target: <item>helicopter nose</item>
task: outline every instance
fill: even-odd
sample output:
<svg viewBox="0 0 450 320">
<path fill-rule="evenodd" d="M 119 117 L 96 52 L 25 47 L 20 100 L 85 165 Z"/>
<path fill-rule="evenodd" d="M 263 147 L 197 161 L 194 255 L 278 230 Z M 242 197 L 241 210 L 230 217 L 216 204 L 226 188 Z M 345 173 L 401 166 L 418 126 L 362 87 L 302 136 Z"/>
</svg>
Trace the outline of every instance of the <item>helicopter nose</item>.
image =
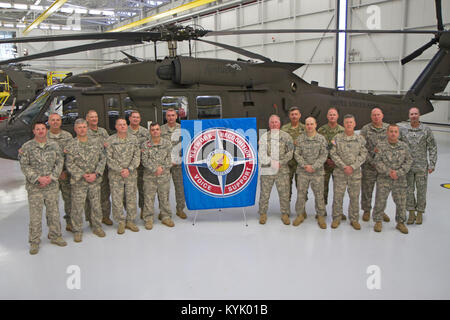
<svg viewBox="0 0 450 320">
<path fill-rule="evenodd" d="M 6 131 L 7 125 L 6 120 L 0 122 L 0 158 L 7 159 L 17 160 L 8 155 L 5 151 L 6 150 L 7 150 L 6 140 L 5 139 L 7 135 L 7 129 Z"/>
</svg>

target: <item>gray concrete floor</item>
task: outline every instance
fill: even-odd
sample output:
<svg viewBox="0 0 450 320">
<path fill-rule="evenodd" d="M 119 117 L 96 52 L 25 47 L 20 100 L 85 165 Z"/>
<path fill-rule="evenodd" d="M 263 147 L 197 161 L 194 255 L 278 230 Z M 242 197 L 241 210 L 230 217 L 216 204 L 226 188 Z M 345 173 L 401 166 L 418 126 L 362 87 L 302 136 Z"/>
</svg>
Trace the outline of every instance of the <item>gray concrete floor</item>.
<svg viewBox="0 0 450 320">
<path fill-rule="evenodd" d="M 72 234 L 62 233 L 69 244 L 64 248 L 54 246 L 46 239 L 47 229 L 46 224 L 39 254 L 31 257 L 28 252 L 28 207 L 24 181 L 18 162 L 0 159 L 0 299 L 34 298 L 89 299 L 103 298 L 134 299 L 436 299 L 450 299 L 450 217 L 448 213 L 450 190 L 442 188 L 441 184 L 450 183 L 450 135 L 448 129 L 436 128 L 435 133 L 438 142 L 439 154 L 437 170 L 429 178 L 428 205 L 423 226 L 410 226 L 410 235 L 404 235 L 395 230 L 394 221 L 384 225 L 383 233 L 373 232 L 373 222 L 362 222 L 362 231 L 354 231 L 348 223 L 343 223 L 336 231 L 330 228 L 331 219 L 328 215 L 328 230 L 319 229 L 313 216 L 315 204 L 310 199 L 307 204 L 308 219 L 299 227 L 284 226 L 279 217 L 276 190 L 272 191 L 268 223 L 264 227 L 258 224 L 257 205 L 246 209 L 247 227 L 244 221 L 242 209 L 214 210 L 199 214 L 195 226 L 193 212 L 188 212 L 188 220 L 175 219 L 176 227 L 170 229 L 157 222 L 152 231 L 146 231 L 140 221 L 141 232 L 135 233 L 127 230 L 124 236 L 117 235 L 115 227 L 105 227 L 107 237 L 102 239 L 94 237 L 86 224 L 83 242 L 79 244 L 73 242 Z M 78 266 L 81 288 L 70 290 L 66 284 L 74 278 L 70 266 Z M 376 276 L 381 288 L 370 290 L 366 284 Z M 395 209 L 390 198 L 386 211 L 393 221 Z M 377 266 L 377 274 L 367 273 L 370 266 Z M 173 192 L 170 201 L 174 210 Z M 346 197 L 343 209 L 349 204 Z M 331 212 L 331 204 L 326 209 Z"/>
</svg>

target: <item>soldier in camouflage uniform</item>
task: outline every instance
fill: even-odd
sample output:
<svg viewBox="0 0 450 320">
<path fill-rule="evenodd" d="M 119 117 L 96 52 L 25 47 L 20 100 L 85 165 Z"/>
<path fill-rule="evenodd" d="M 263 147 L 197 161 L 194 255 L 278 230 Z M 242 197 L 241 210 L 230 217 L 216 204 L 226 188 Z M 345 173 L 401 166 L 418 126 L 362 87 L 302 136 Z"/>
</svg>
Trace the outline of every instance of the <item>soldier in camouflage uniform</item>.
<svg viewBox="0 0 450 320">
<path fill-rule="evenodd" d="M 71 218 L 71 195 L 70 176 L 67 171 L 64 150 L 65 148 L 73 139 L 72 135 L 68 132 L 61 129 L 62 121 L 61 117 L 58 113 L 54 113 L 49 116 L 48 121 L 50 129 L 47 133 L 47 139 L 50 141 L 56 142 L 60 148 L 61 152 L 64 156 L 64 166 L 58 181 L 64 204 L 64 209 L 65 213 L 64 218 L 66 221 L 66 231 L 72 231 Z"/>
<path fill-rule="evenodd" d="M 33 125 L 34 138 L 23 145 L 19 152 L 19 160 L 22 171 L 26 179 L 26 189 L 28 194 L 28 198 L 30 215 L 29 234 L 30 252 L 33 255 L 39 253 L 39 247 L 42 230 L 42 211 L 45 204 L 47 222 L 49 229 L 49 238 L 53 244 L 60 246 L 65 246 L 68 244 L 62 239 L 61 230 L 60 217 L 58 207 L 58 200 L 59 196 L 58 187 L 58 180 L 64 164 L 64 159 L 61 150 L 57 144 L 46 139 L 47 129 L 45 123 L 38 122 Z"/>
<path fill-rule="evenodd" d="M 378 172 L 376 194 L 375 205 L 373 217 L 375 224 L 374 231 L 381 232 L 382 227 L 383 213 L 386 207 L 386 202 L 389 195 L 392 191 L 392 197 L 396 205 L 396 220 L 397 224 L 396 228 L 402 233 L 407 234 L 408 230 L 404 224 L 406 220 L 406 192 L 407 186 L 406 175 L 410 169 L 413 161 L 406 143 L 398 140 L 399 136 L 399 127 L 394 124 L 390 124 L 387 131 L 388 139 L 378 143 L 376 147 L 376 154 L 374 159 L 374 163 Z"/>
<path fill-rule="evenodd" d="M 332 146 L 331 142 L 336 135 L 344 132 L 344 127 L 343 127 L 337 123 L 339 116 L 337 109 L 333 107 L 328 109 L 327 115 L 328 123 L 324 125 L 318 129 L 318 133 L 322 135 L 326 138 L 328 144 L 327 148 L 328 152 L 331 150 Z M 335 165 L 329 154 L 328 153 L 328 157 L 324 165 L 324 169 L 325 173 L 324 178 L 324 202 L 326 206 L 328 202 L 328 194 L 330 177 L 332 176 Z M 344 220 L 347 218 L 343 214 L 342 219 Z"/>
<path fill-rule="evenodd" d="M 104 147 L 97 139 L 91 139 L 87 136 L 88 126 L 86 120 L 82 119 L 76 119 L 74 127 L 77 137 L 65 148 L 66 158 L 66 166 L 71 175 L 72 195 L 72 222 L 75 242 L 82 242 L 83 214 L 83 209 L 88 197 L 91 205 L 91 215 L 90 219 L 94 235 L 104 238 L 105 234 L 102 228 L 102 214 L 100 202 L 100 194 L 102 177 L 106 162 Z"/>
<path fill-rule="evenodd" d="M 111 193 L 113 217 L 119 223 L 118 234 L 123 234 L 126 228 L 134 232 L 139 231 L 139 228 L 135 225 L 135 221 L 137 213 L 137 169 L 140 163 L 140 149 L 138 145 L 138 141 L 135 136 L 128 133 L 128 127 L 125 118 L 117 118 L 115 126 L 117 133 L 109 137 L 106 141 L 106 150 L 109 180 Z M 124 195 L 127 215 L 126 218 L 123 211 L 124 206 Z"/>
<path fill-rule="evenodd" d="M 132 111 L 129 118 L 130 124 L 128 128 L 128 133 L 134 135 L 138 140 L 139 147 L 146 141 L 150 138 L 149 131 L 140 125 L 141 119 L 140 113 L 137 111 Z M 137 185 L 139 197 L 139 207 L 141 211 L 141 219 L 143 219 L 144 195 L 143 187 L 144 183 L 143 178 L 144 172 L 144 168 L 141 162 L 137 170 L 138 177 L 137 180 Z"/>
<path fill-rule="evenodd" d="M 259 204 L 260 224 L 266 224 L 268 207 L 271 190 L 275 182 L 279 197 L 281 213 L 281 219 L 285 225 L 289 225 L 290 221 L 289 217 L 290 213 L 289 192 L 289 170 L 288 163 L 292 158 L 294 149 L 294 145 L 290 135 L 280 129 L 281 124 L 280 119 L 277 115 L 272 115 L 269 119 L 269 131 L 263 134 L 260 138 L 259 143 L 260 181 L 260 197 Z"/>
<path fill-rule="evenodd" d="M 362 220 L 366 222 L 370 220 L 370 212 L 372 208 L 371 204 L 373 191 L 377 180 L 378 173 L 375 167 L 374 161 L 375 153 L 375 148 L 378 143 L 386 139 L 386 131 L 389 124 L 382 122 L 384 114 L 378 107 L 371 110 L 371 116 L 372 122 L 362 127 L 360 134 L 366 139 L 366 148 L 368 152 L 367 160 L 362 167 L 361 196 L 361 208 L 364 212 Z M 385 213 L 382 218 L 386 222 L 391 221 Z"/>
<path fill-rule="evenodd" d="M 305 133 L 301 134 L 295 142 L 294 156 L 297 163 L 297 195 L 296 210 L 297 216 L 292 225 L 297 226 L 303 222 L 304 218 L 305 205 L 308 189 L 310 184 L 314 193 L 316 214 L 318 217 L 318 223 L 321 229 L 326 229 L 325 214 L 326 214 L 323 195 L 324 183 L 323 184 L 324 174 L 323 165 L 328 156 L 326 139 L 316 131 L 317 124 L 315 118 L 309 116 L 305 121 Z"/>
<path fill-rule="evenodd" d="M 172 145 L 172 161 L 173 165 L 171 169 L 170 168 L 172 179 L 174 184 L 176 201 L 176 215 L 182 219 L 186 219 L 186 214 L 183 210 L 185 207 L 185 202 L 183 182 L 182 174 L 181 161 L 181 137 L 180 124 L 176 122 L 177 114 L 175 110 L 170 108 L 166 112 L 166 117 L 167 123 L 161 126 L 161 137 L 166 140 L 171 141 Z"/>
<path fill-rule="evenodd" d="M 286 124 L 282 126 L 281 130 L 287 132 L 291 137 L 294 143 L 299 136 L 299 135 L 305 131 L 305 127 L 300 121 L 301 115 L 299 107 L 294 106 L 289 109 L 289 115 L 290 123 Z M 290 184 L 289 193 L 289 201 L 291 200 L 292 192 L 292 180 L 294 179 L 297 188 L 297 181 L 298 177 L 296 173 L 297 169 L 297 163 L 294 157 L 288 162 Z M 306 219 L 306 212 L 305 217 Z M 295 180 L 294 178 L 295 175 Z"/>
<path fill-rule="evenodd" d="M 150 231 L 153 227 L 154 205 L 154 201 L 156 193 L 158 194 L 160 213 L 162 223 L 167 226 L 173 227 L 174 223 L 171 218 L 171 211 L 169 202 L 170 180 L 170 169 L 172 166 L 171 151 L 172 153 L 172 146 L 171 141 L 161 138 L 161 130 L 158 123 L 152 123 L 150 127 L 151 138 L 142 144 L 141 149 L 142 163 L 145 169 L 144 174 L 144 192 L 145 196 L 144 213 L 145 228 Z"/>
<path fill-rule="evenodd" d="M 108 169 L 106 166 L 102 177 L 101 190 L 101 205 L 103 217 L 102 222 L 106 225 L 113 225 L 111 218 L 110 220 L 111 213 L 110 190 L 108 174 Z M 86 119 L 88 123 L 88 137 L 91 139 L 97 139 L 101 144 L 105 143 L 109 136 L 108 132 L 104 128 L 98 127 L 98 113 L 94 110 L 89 110 L 86 116 Z M 90 222 L 90 205 L 88 200 L 85 210 L 86 210 L 86 219 Z"/>
<path fill-rule="evenodd" d="M 407 175 L 407 210 L 410 212 L 407 224 L 422 224 L 423 214 L 425 212 L 428 174 L 431 174 L 435 169 L 437 158 L 437 146 L 431 129 L 420 122 L 420 112 L 418 108 L 410 108 L 409 113 L 410 124 L 401 129 L 401 140 L 408 144 L 413 159 L 413 163 L 410 170 Z M 417 201 L 414 193 L 417 187 Z"/>
<path fill-rule="evenodd" d="M 350 198 L 349 209 L 349 217 L 351 224 L 355 230 L 360 230 L 359 217 L 359 198 L 361 187 L 361 165 L 365 162 L 367 155 L 367 151 L 365 147 L 366 143 L 365 139 L 360 135 L 354 134 L 354 129 L 356 125 L 355 119 L 353 115 L 344 115 L 344 133 L 337 134 L 332 141 L 332 148 L 330 151 L 330 155 L 335 165 L 333 173 L 333 218 L 332 229 L 339 227 L 343 214 L 343 201 L 346 189 Z"/>
</svg>

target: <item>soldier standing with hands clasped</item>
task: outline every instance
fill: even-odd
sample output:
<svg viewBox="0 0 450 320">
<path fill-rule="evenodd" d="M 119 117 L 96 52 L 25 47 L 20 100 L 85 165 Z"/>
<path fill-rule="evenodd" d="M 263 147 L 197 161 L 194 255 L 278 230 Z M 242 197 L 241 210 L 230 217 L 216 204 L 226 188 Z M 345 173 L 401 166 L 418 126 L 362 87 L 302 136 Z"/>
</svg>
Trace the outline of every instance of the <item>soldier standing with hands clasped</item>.
<svg viewBox="0 0 450 320">
<path fill-rule="evenodd" d="M 318 218 L 318 223 L 321 229 L 326 229 L 325 214 L 325 208 L 323 194 L 324 185 L 323 181 L 324 177 L 324 172 L 323 165 L 328 155 L 326 139 L 316 131 L 317 124 L 315 118 L 309 116 L 305 121 L 305 133 L 300 134 L 295 142 L 294 153 L 294 157 L 297 163 L 297 195 L 296 210 L 297 216 L 292 225 L 297 226 L 304 221 L 305 203 L 309 186 L 310 184 L 314 193 L 316 214 Z"/>
<path fill-rule="evenodd" d="M 359 198 L 361 187 L 361 166 L 367 158 L 367 151 L 365 147 L 366 143 L 365 139 L 360 135 L 354 134 L 354 129 L 356 125 L 355 119 L 353 115 L 348 114 L 344 116 L 344 133 L 337 134 L 332 141 L 332 148 L 330 152 L 331 157 L 336 166 L 333 172 L 333 217 L 332 228 L 334 229 L 339 227 L 343 214 L 343 200 L 346 189 L 350 197 L 349 210 L 349 217 L 351 224 L 355 230 L 360 230 L 359 217 Z"/>
<path fill-rule="evenodd" d="M 154 199 L 157 192 L 160 210 L 160 217 L 163 224 L 169 227 L 173 227 L 174 223 L 171 218 L 171 211 L 169 202 L 170 180 L 170 168 L 172 167 L 171 156 L 172 145 L 168 140 L 161 138 L 161 130 L 158 123 L 152 123 L 150 129 L 151 139 L 143 143 L 141 147 L 142 151 L 141 157 L 144 168 L 144 193 L 145 197 L 143 218 L 145 222 L 145 228 L 150 231 L 153 227 L 154 205 Z"/>
<path fill-rule="evenodd" d="M 67 146 L 65 150 L 67 161 L 67 168 L 71 175 L 72 195 L 72 222 L 75 242 L 82 242 L 83 212 L 85 201 L 88 197 L 91 207 L 91 214 L 90 221 L 94 234 L 103 238 L 105 234 L 102 228 L 102 214 L 100 201 L 101 183 L 106 162 L 106 158 L 103 145 L 97 140 L 88 137 L 87 132 L 88 129 L 86 120 L 82 119 L 76 119 L 74 127 L 77 137 Z"/>
<path fill-rule="evenodd" d="M 408 230 L 404 224 L 406 220 L 406 192 L 407 186 L 406 175 L 410 168 L 413 161 L 406 143 L 399 141 L 399 127 L 395 124 L 388 125 L 387 136 L 387 140 L 380 142 L 376 147 L 376 155 L 374 159 L 375 166 L 378 172 L 376 194 L 375 205 L 373 219 L 375 223 L 374 231 L 381 232 L 382 228 L 383 213 L 386 207 L 386 202 L 389 195 L 392 191 L 392 197 L 396 205 L 396 220 L 397 224 L 396 228 L 402 233 L 407 234 Z"/>
<path fill-rule="evenodd" d="M 117 234 L 123 234 L 126 228 L 134 232 L 138 232 L 139 228 L 135 225 L 135 221 L 137 213 L 137 169 L 140 163 L 140 149 L 138 145 L 138 141 L 135 136 L 128 133 L 128 127 L 125 118 L 117 118 L 115 126 L 117 133 L 109 137 L 106 141 L 107 164 L 109 168 L 109 175 L 112 203 L 112 209 L 114 218 L 119 224 Z M 127 216 L 125 217 L 123 210 L 124 206 L 124 194 Z"/>
<path fill-rule="evenodd" d="M 26 179 L 26 188 L 28 197 L 30 217 L 29 232 L 30 254 L 37 254 L 39 251 L 40 238 L 42 233 L 42 212 L 45 204 L 47 222 L 49 229 L 49 238 L 52 244 L 60 246 L 65 246 L 68 244 L 62 239 L 61 230 L 60 217 L 58 207 L 59 190 L 58 189 L 58 181 L 63 167 L 64 159 L 61 150 L 57 144 L 47 140 L 47 128 L 45 124 L 41 122 L 37 122 L 33 126 L 34 139 L 25 143 L 19 151 L 19 162 Z"/>
</svg>

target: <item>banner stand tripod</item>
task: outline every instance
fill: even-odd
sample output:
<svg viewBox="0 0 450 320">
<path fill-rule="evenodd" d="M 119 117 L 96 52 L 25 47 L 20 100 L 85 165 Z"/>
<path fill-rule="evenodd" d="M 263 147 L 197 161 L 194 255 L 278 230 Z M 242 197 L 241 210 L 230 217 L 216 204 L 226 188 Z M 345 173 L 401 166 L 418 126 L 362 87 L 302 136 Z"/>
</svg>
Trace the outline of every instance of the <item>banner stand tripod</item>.
<svg viewBox="0 0 450 320">
<path fill-rule="evenodd" d="M 248 227 L 248 225 L 246 215 L 245 207 L 242 207 L 242 211 L 244 222 L 246 227 Z M 194 216 L 194 217 L 192 225 L 195 226 L 198 215 L 198 210 L 196 210 Z M 218 209 L 219 213 L 223 212 L 222 211 L 222 209 Z"/>
</svg>

